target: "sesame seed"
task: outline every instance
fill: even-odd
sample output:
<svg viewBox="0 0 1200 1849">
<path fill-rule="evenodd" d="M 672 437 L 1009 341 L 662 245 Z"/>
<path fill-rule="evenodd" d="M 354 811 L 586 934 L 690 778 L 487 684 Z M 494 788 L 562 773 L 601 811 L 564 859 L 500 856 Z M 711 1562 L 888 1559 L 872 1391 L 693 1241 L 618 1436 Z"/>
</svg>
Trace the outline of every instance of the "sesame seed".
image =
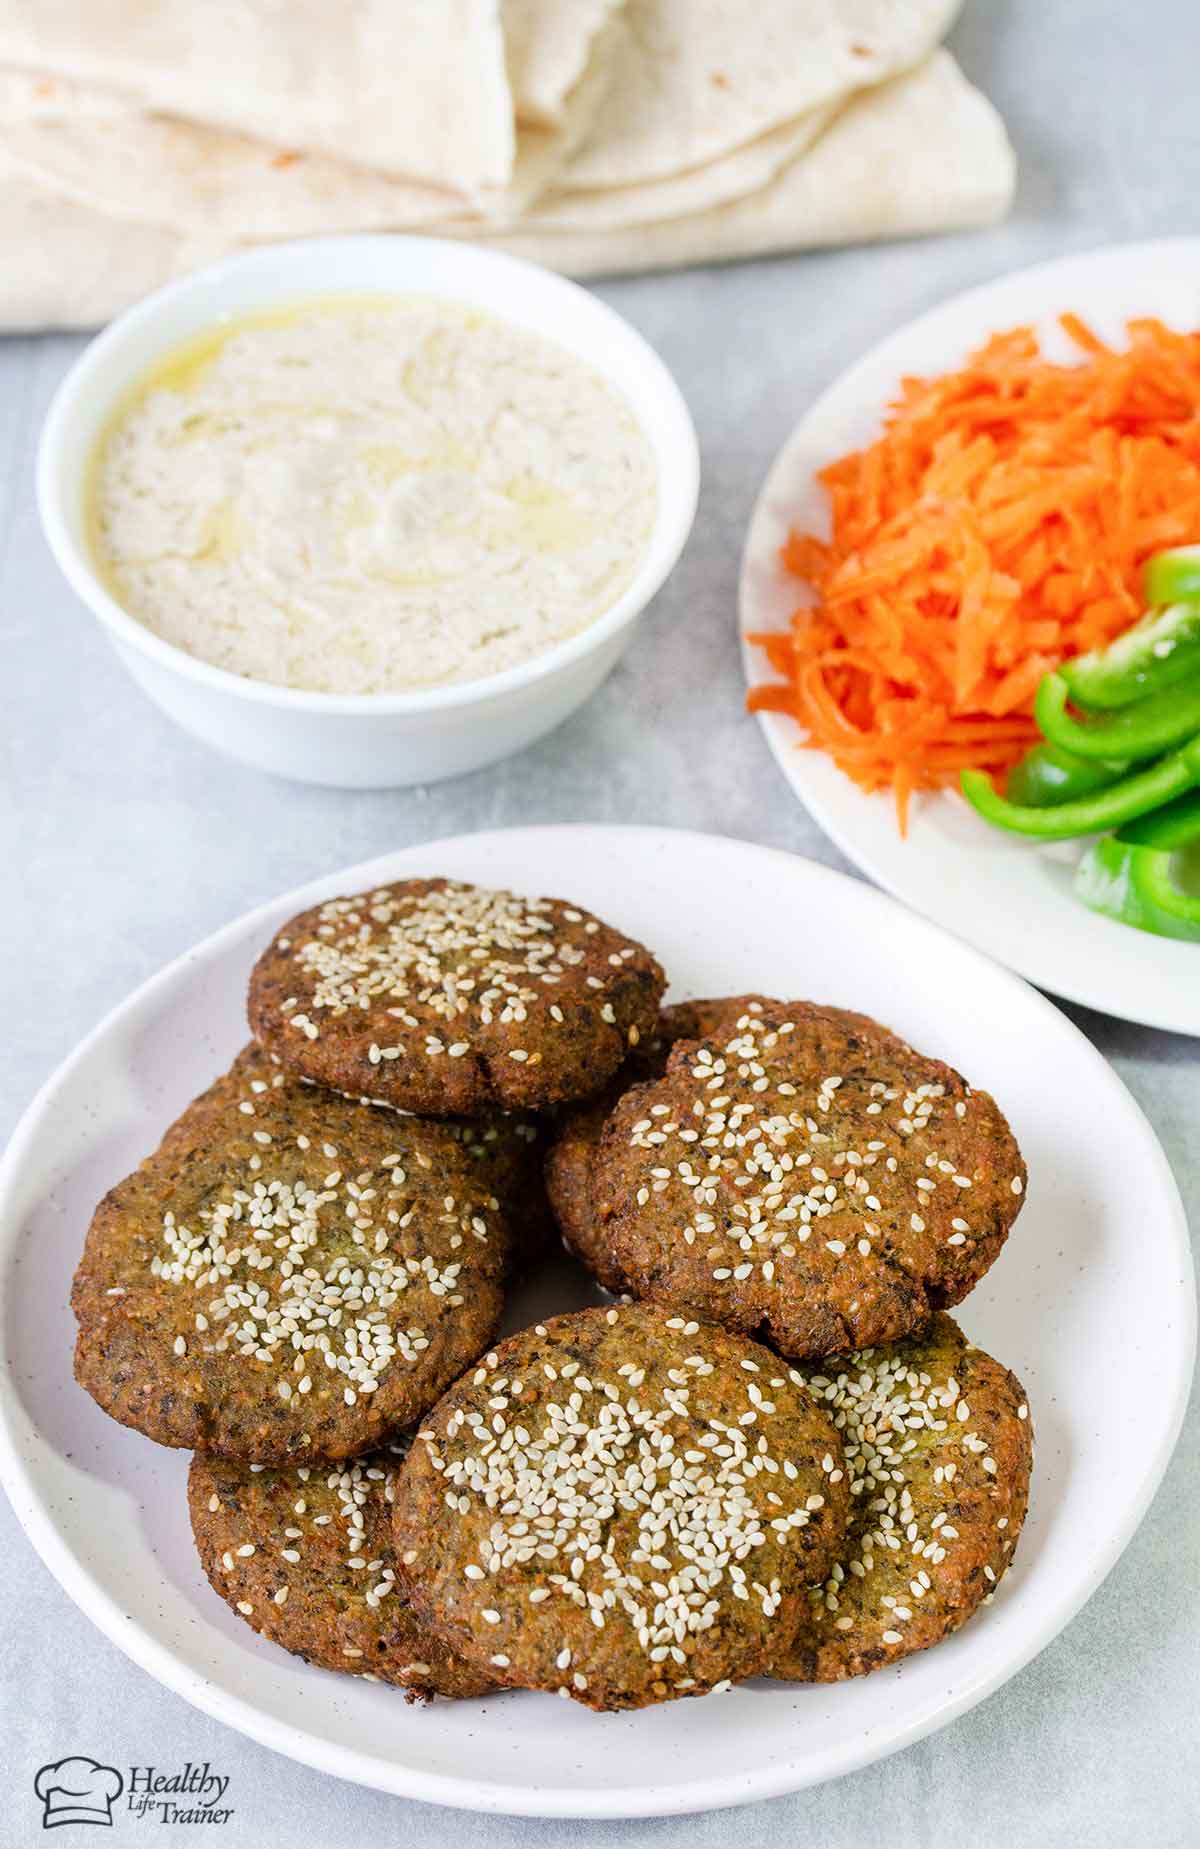
<svg viewBox="0 0 1200 1849">
<path fill-rule="evenodd" d="M 770 1425 L 777 1403 L 766 1395 L 787 1388 L 785 1377 L 761 1378 L 757 1364 L 743 1374 L 745 1410 L 698 1411 L 697 1398 L 715 1368 L 704 1352 L 690 1352 L 701 1325 L 678 1316 L 667 1319 L 680 1345 L 674 1358 L 620 1359 L 611 1378 L 603 1363 L 603 1348 L 587 1363 L 559 1349 L 553 1369 L 538 1354 L 536 1376 L 527 1382 L 484 1367 L 474 1371 L 474 1394 L 461 1401 L 442 1432 L 429 1436 L 428 1453 L 445 1489 L 444 1504 L 457 1517 L 476 1509 L 485 1521 L 481 1567 L 463 1566 L 464 1580 L 517 1592 L 526 1623 L 546 1623 L 560 1600 L 597 1630 L 625 1624 L 651 1664 L 687 1665 L 687 1640 L 711 1628 L 724 1595 L 749 1600 L 768 1623 L 781 1607 L 782 1593 L 770 1550 L 790 1550 L 826 1502 L 813 1488 L 813 1473 L 770 1453 Z M 610 1529 L 617 1501 L 637 1519 L 631 1557 L 611 1552 Z M 561 1673 L 572 1671 L 585 1646 L 559 1635 L 550 1645 Z M 477 1612 L 479 1623 L 500 1624 L 501 1610 L 492 1605 Z M 621 1314 L 613 1308 L 596 1316 L 600 1329 L 611 1330 Z M 533 1587 L 507 1579 L 512 1568 L 537 1574 Z M 826 1472 L 841 1475 L 839 1455 L 830 1449 L 825 1458 Z"/>
</svg>

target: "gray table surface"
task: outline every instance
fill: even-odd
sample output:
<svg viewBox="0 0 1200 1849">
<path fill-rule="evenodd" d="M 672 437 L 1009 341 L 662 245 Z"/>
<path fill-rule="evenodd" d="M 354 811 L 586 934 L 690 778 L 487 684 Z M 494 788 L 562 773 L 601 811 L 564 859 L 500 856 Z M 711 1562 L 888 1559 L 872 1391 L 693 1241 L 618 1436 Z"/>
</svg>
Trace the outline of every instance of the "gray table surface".
<svg viewBox="0 0 1200 1849">
<path fill-rule="evenodd" d="M 697 418 L 705 479 L 694 538 L 626 662 L 588 706 L 547 741 L 499 767 L 425 791 L 340 794 L 273 782 L 207 753 L 144 702 L 56 575 L 39 534 L 30 482 L 34 440 L 51 392 L 79 345 L 63 338 L 0 344 L 0 611 L 3 623 L 3 1022 L 0 1123 L 7 1132 L 36 1086 L 106 1010 L 177 952 L 255 903 L 329 869 L 440 835 L 538 821 L 635 821 L 720 831 L 844 864 L 787 792 L 754 722 L 743 715 L 733 609 L 739 549 L 754 497 L 773 454 L 816 391 L 884 333 L 958 289 L 1034 260 L 1107 242 L 1197 230 L 1200 126 L 1191 79 L 1200 33 L 1194 1 L 974 0 L 952 40 L 967 70 L 1002 107 L 1021 160 L 1021 189 L 1010 221 L 984 234 L 623 282 L 600 291 L 650 338 L 674 370 Z M 49 1577 L 0 1497 L 0 1843 L 31 1844 L 42 1837 L 30 1781 L 40 1763 L 82 1750 L 119 1765 L 207 1760 L 231 1779 L 223 1849 L 302 1842 L 310 1849 L 401 1840 L 423 1845 L 770 1845 L 852 1849 L 886 1840 L 890 1849 L 1151 1845 L 1175 1849 L 1200 1842 L 1196 1664 L 1200 1661 L 1200 1423 L 1193 1416 L 1157 1500 L 1125 1555 L 1083 1613 L 1026 1671 L 959 1723 L 890 1760 L 824 1788 L 729 1813 L 663 1821 L 578 1825 L 467 1816 L 364 1792 L 264 1751 L 169 1695 L 97 1633 Z M 1195 1225 L 1200 1222 L 1200 1067 L 1196 1042 L 1068 1010 L 1115 1066 L 1161 1135 Z M 113 1840 L 142 1841 L 142 1824 L 126 1818 Z"/>
</svg>

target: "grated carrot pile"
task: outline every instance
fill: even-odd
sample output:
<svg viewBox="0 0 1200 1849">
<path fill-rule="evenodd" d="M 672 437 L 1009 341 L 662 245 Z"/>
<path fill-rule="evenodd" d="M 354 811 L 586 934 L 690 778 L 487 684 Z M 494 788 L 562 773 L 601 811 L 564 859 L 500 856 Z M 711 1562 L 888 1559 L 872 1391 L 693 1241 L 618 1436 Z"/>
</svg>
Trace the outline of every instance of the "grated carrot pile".
<svg viewBox="0 0 1200 1849">
<path fill-rule="evenodd" d="M 903 833 L 913 792 L 955 784 L 963 766 L 1007 770 L 1038 735 L 1030 714 L 1038 680 L 1059 661 L 1111 640 L 1139 617 L 1142 563 L 1157 549 L 1200 540 L 1200 335 L 1174 332 L 1155 319 L 1130 321 L 1127 350 L 1107 347 L 1073 314 L 1061 323 L 1084 356 L 1077 365 L 1045 360 L 1029 327 L 994 336 L 961 370 L 933 379 L 905 378 L 877 442 L 830 465 L 820 475 L 831 502 L 831 540 L 794 532 L 780 552 L 785 568 L 810 586 L 813 600 L 796 611 L 788 632 L 757 637 L 781 681 L 752 690 L 750 708 L 790 713 L 805 728 L 805 744 L 826 751 L 863 790 L 892 789 Z"/>
</svg>

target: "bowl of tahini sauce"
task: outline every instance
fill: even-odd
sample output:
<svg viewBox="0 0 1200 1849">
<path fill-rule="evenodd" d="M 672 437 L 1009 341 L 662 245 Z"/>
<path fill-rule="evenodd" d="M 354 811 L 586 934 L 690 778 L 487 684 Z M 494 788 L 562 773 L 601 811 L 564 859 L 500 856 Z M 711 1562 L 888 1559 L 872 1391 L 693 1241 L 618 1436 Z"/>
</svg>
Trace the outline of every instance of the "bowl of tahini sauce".
<svg viewBox="0 0 1200 1849">
<path fill-rule="evenodd" d="M 637 618 L 679 557 L 694 515 L 699 470 L 694 428 L 677 388 L 651 347 L 598 299 L 550 272 L 466 245 L 398 236 L 316 240 L 250 252 L 163 289 L 118 320 L 88 348 L 59 390 L 42 433 L 38 487 L 43 526 L 59 564 L 147 693 L 196 735 L 263 770 L 345 787 L 422 783 L 478 767 L 533 742 L 589 697 L 631 640 Z"/>
</svg>

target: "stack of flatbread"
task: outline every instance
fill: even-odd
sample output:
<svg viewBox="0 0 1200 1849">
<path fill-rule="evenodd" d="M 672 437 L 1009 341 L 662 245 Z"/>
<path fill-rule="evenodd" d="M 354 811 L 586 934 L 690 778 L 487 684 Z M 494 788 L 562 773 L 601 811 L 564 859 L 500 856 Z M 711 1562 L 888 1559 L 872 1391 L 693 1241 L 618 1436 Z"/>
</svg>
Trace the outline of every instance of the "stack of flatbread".
<svg viewBox="0 0 1200 1849">
<path fill-rule="evenodd" d="M 988 223 L 1011 199 L 1015 163 L 1000 120 L 939 44 L 958 8 L 955 0 L 408 0 L 0 0 L 0 327 L 94 326 L 159 282 L 245 244 L 288 237 L 381 229 L 477 239 L 582 277 Z"/>
</svg>

